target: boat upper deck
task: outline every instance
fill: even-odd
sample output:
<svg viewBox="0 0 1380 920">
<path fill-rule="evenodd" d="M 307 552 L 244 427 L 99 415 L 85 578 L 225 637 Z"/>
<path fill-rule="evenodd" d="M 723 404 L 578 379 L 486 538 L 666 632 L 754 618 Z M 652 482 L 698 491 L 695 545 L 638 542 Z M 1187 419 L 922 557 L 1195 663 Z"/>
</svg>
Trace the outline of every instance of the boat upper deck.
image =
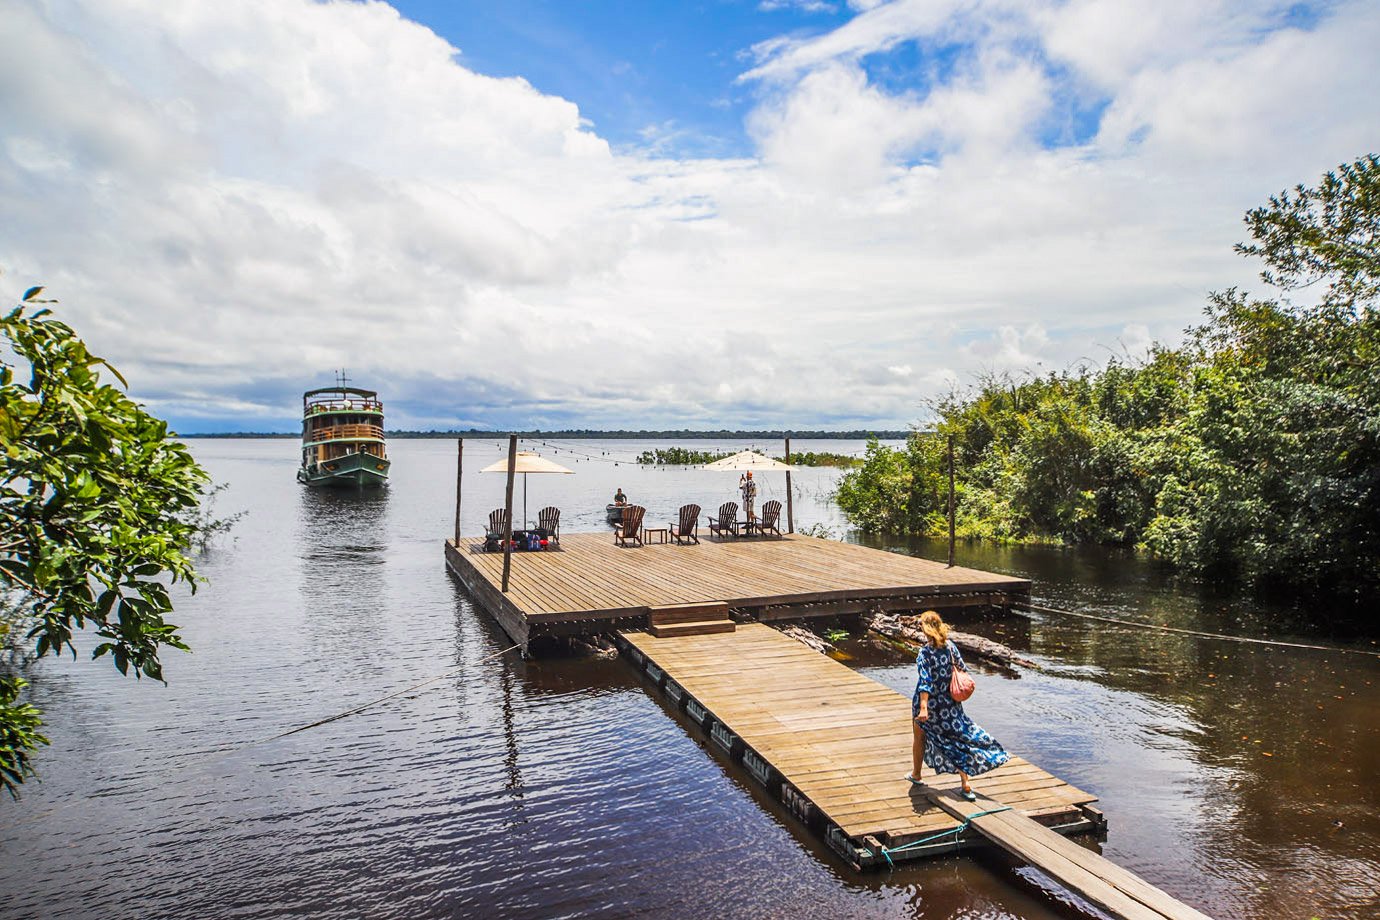
<svg viewBox="0 0 1380 920">
<path fill-rule="evenodd" d="M 649 607 L 716 602 L 763 620 L 852 613 L 873 609 L 910 609 L 921 605 L 940 607 L 1012 603 L 1028 594 L 1030 581 L 941 563 L 851 544 L 792 533 L 780 538 L 704 539 L 697 545 L 657 544 L 627 548 L 616 547 L 609 533 L 562 533 L 560 545 L 544 552 L 513 553 L 508 593 L 500 592 L 504 554 L 484 551 L 481 538 L 462 538 L 459 545 L 447 540 L 446 555 L 451 568 L 515 639 L 525 642 L 529 634 L 578 632 L 580 628 L 559 628 L 563 625 L 645 617 Z"/>
</svg>

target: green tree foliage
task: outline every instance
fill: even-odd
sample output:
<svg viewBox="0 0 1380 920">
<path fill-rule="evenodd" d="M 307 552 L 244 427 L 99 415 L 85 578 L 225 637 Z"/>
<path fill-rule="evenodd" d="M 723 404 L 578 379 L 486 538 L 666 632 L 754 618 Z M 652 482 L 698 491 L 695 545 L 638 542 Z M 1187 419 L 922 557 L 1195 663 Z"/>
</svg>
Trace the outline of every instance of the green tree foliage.
<svg viewBox="0 0 1380 920">
<path fill-rule="evenodd" d="M 1316 189 L 1299 186 L 1270 199 L 1269 205 L 1247 212 L 1246 221 L 1255 242 L 1236 246 L 1238 252 L 1262 258 L 1268 267 L 1261 274 L 1266 283 L 1291 291 L 1326 281 L 1329 289 L 1323 303 L 1336 305 L 1372 301 L 1380 294 L 1380 158 L 1372 154 L 1325 174 Z"/>
<path fill-rule="evenodd" d="M 672 447 L 663 449 L 644 450 L 638 455 L 637 462 L 644 465 L 705 465 L 733 455 L 736 451 L 717 451 Z M 849 467 L 859 465 L 860 461 L 857 457 L 834 452 L 822 452 L 807 451 L 792 453 L 790 465 L 806 467 Z M 784 457 L 779 455 L 773 458 L 784 462 Z"/>
<path fill-rule="evenodd" d="M 41 288 L 25 293 L 26 302 L 0 320 L 0 330 L 12 353 L 0 369 L 0 587 L 23 608 L 35 657 L 71 651 L 80 630 L 95 640 L 92 658 L 110 657 L 118 671 L 162 680 L 159 652 L 164 647 L 186 649 L 174 626 L 163 618 L 172 610 L 169 585 L 183 581 L 195 589 L 196 574 L 187 549 L 196 536 L 195 510 L 208 478 L 183 445 L 170 438 L 167 426 L 101 378 L 102 369 L 124 382 L 110 365 L 90 353 L 71 328 L 53 318 L 47 309 L 31 310 Z M 37 711 L 15 702 L 22 684 L 11 674 L 0 688 L 0 729 L 6 766 L 0 780 L 13 793 L 29 767 L 21 751 L 36 741 Z"/>
<path fill-rule="evenodd" d="M 30 759 L 30 752 L 39 746 L 48 744 L 48 739 L 37 731 L 41 725 L 41 713 L 30 704 L 17 702 L 19 695 L 28 683 L 15 675 L 0 675 L 0 785 L 13 797 L 17 797 L 17 788 L 34 772 Z"/>
<path fill-rule="evenodd" d="M 943 534 L 946 459 L 942 444 L 953 435 L 957 452 L 958 532 L 969 537 L 1133 545 L 1185 570 L 1327 593 L 1359 595 L 1380 588 L 1380 272 L 1380 163 L 1372 155 L 1325 176 L 1319 188 L 1283 194 L 1245 218 L 1256 243 L 1237 249 L 1265 260 L 1267 281 L 1290 290 L 1320 285 L 1318 303 L 1304 307 L 1282 300 L 1255 300 L 1233 289 L 1212 296 L 1204 321 L 1176 350 L 1157 346 L 1145 359 L 1015 381 L 1007 377 L 983 378 L 972 392 L 939 401 L 936 431 L 913 433 L 904 451 L 871 445 L 862 467 L 843 476 L 838 502 L 856 526 L 871 530 Z"/>
</svg>

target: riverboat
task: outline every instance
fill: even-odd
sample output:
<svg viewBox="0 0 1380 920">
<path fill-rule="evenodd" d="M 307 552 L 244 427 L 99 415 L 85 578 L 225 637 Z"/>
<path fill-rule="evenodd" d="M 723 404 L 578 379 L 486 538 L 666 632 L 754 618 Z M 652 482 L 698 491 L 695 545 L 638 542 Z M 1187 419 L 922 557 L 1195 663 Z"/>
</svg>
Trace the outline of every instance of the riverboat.
<svg viewBox="0 0 1380 920">
<path fill-rule="evenodd" d="M 390 465 L 386 454 L 383 424 L 383 407 L 375 391 L 345 386 L 342 381 L 337 386 L 306 391 L 303 397 L 302 465 L 297 475 L 299 481 L 310 486 L 378 487 L 387 481 Z"/>
</svg>

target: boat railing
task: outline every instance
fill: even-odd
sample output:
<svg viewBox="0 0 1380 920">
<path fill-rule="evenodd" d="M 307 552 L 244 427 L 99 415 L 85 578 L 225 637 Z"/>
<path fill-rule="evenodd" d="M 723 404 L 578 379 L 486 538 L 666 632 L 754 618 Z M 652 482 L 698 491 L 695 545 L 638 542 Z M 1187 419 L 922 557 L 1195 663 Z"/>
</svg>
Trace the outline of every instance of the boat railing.
<svg viewBox="0 0 1380 920">
<path fill-rule="evenodd" d="M 373 439 L 382 440 L 384 436 L 384 430 L 382 426 L 367 424 L 348 424 L 327 427 L 318 429 L 309 433 L 309 439 L 313 442 L 348 439 Z"/>
<path fill-rule="evenodd" d="M 382 402 L 375 400 L 347 399 L 336 399 L 334 400 L 325 400 L 309 403 L 306 408 L 306 414 L 309 415 L 327 411 L 370 411 L 383 412 Z"/>
</svg>

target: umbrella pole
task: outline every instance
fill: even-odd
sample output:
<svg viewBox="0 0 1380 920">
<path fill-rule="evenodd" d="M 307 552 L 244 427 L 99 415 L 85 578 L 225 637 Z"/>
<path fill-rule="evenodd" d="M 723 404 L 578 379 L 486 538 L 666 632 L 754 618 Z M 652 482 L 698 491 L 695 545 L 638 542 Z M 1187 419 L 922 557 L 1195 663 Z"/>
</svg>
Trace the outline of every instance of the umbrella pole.
<svg viewBox="0 0 1380 920">
<path fill-rule="evenodd" d="M 791 471 L 788 469 L 785 474 L 786 482 L 787 500 L 786 502 L 788 533 L 794 533 L 793 519 L 792 482 Z M 790 437 L 785 438 L 785 462 L 788 466 L 791 461 Z"/>
<path fill-rule="evenodd" d="M 505 528 L 507 532 L 502 534 L 504 550 L 501 590 L 505 594 L 509 588 L 512 547 L 512 512 L 516 457 L 517 435 L 510 435 L 508 458 L 505 500 Z"/>
</svg>

